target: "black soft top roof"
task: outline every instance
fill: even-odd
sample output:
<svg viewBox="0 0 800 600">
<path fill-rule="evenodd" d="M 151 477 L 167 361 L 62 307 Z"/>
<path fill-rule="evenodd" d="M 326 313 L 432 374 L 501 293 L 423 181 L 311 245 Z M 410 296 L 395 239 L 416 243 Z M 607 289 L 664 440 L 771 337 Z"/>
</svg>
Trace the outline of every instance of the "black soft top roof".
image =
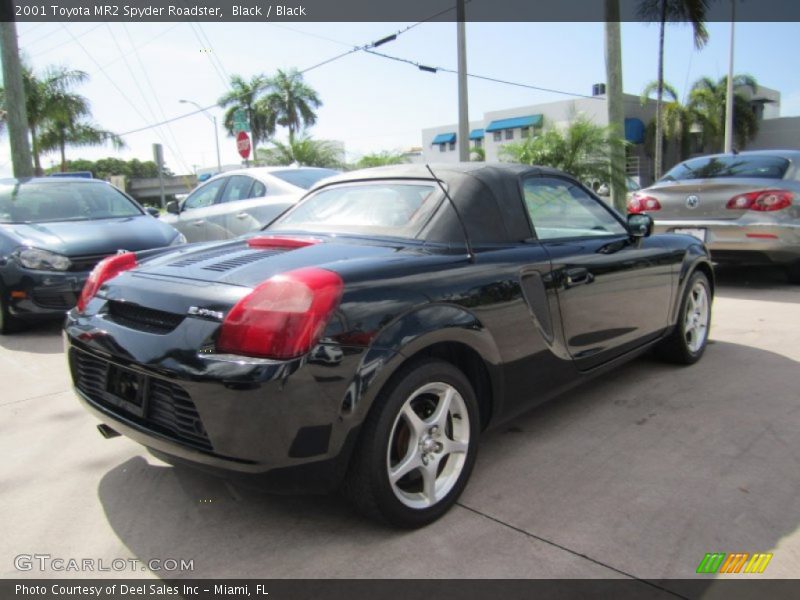
<svg viewBox="0 0 800 600">
<path fill-rule="evenodd" d="M 575 181 L 561 172 L 550 168 L 507 163 L 471 163 L 431 164 L 430 168 L 446 186 L 464 220 L 470 239 L 473 243 L 488 242 L 518 242 L 531 237 L 532 233 L 522 199 L 520 181 L 525 176 L 555 175 Z M 312 189 L 317 189 L 346 182 L 399 179 L 433 180 L 425 164 L 403 164 L 352 171 L 326 180 Z M 449 205 L 442 216 L 425 233 L 425 237 L 431 241 L 454 242 L 463 240 L 463 235 Z"/>
</svg>

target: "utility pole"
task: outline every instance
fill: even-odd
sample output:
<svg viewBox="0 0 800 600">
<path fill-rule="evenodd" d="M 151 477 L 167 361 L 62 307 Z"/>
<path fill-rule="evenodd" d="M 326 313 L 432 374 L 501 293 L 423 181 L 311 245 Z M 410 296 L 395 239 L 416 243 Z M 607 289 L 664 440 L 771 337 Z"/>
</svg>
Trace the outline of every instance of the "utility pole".
<svg viewBox="0 0 800 600">
<path fill-rule="evenodd" d="M 17 39 L 16 26 L 14 21 L 0 22 L 0 36 L 2 44 L 2 67 L 5 96 L 7 126 L 8 127 L 14 177 L 20 178 L 34 176 L 30 145 L 28 137 L 28 121 L 26 107 L 26 100 L 24 91 Z M 7 2 L 3 0 L 4 12 L 7 7 Z M 14 13 L 9 11 L 9 15 Z"/>
<path fill-rule="evenodd" d="M 607 112 L 608 122 L 615 136 L 624 136 L 624 118 L 622 72 L 620 17 L 619 0 L 605 0 L 605 52 L 607 83 Z M 614 143 L 610 149 L 611 166 L 610 171 L 610 185 L 612 204 L 616 209 L 624 214 L 627 210 L 626 203 L 626 191 L 624 174 L 626 165 L 625 151 L 622 145 Z"/>
<path fill-rule="evenodd" d="M 733 83 L 734 63 L 734 44 L 735 22 L 735 0 L 731 0 L 731 15 L 730 38 L 729 59 L 726 98 L 726 116 L 724 138 L 724 153 L 729 154 L 733 153 L 733 99 L 734 87 Z"/>
<path fill-rule="evenodd" d="M 459 160 L 463 162 L 469 161 L 470 150 L 469 145 L 469 123 L 466 52 L 465 17 L 465 0 L 457 0 L 457 28 L 458 80 L 458 128 L 457 141 L 459 149 Z"/>
</svg>

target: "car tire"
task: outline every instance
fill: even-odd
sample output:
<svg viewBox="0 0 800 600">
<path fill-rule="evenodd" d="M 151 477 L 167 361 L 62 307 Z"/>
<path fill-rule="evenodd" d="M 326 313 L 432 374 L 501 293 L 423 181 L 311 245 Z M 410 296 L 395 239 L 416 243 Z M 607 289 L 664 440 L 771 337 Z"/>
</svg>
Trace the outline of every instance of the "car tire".
<svg viewBox="0 0 800 600">
<path fill-rule="evenodd" d="M 0 286 L 0 335 L 7 335 L 19 331 L 20 327 L 19 320 L 13 317 L 10 313 L 8 307 L 8 303 L 5 289 Z"/>
<path fill-rule="evenodd" d="M 785 268 L 786 273 L 788 282 L 792 284 L 800 284 L 800 261 L 796 261 Z"/>
<path fill-rule="evenodd" d="M 363 514 L 401 528 L 417 528 L 435 521 L 450 509 L 466 486 L 477 454 L 480 429 L 479 414 L 475 393 L 465 375 L 450 363 L 435 359 L 414 362 L 402 368 L 380 393 L 365 422 L 345 480 L 344 492 Z"/>
<path fill-rule="evenodd" d="M 656 347 L 656 353 L 663 359 L 669 362 L 687 365 L 696 363 L 702 356 L 707 346 L 711 317 L 711 308 L 712 298 L 710 285 L 707 276 L 699 271 L 695 271 L 687 283 L 681 303 L 676 325 L 672 333 Z"/>
</svg>

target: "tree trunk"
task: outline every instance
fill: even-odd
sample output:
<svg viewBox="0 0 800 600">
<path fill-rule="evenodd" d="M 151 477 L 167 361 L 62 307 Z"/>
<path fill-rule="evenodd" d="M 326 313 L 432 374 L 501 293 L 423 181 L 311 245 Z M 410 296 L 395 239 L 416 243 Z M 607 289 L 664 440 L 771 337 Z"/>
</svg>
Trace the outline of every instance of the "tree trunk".
<svg viewBox="0 0 800 600">
<path fill-rule="evenodd" d="M 39 149 L 38 145 L 36 127 L 33 125 L 30 126 L 31 136 L 31 152 L 33 157 L 34 167 L 34 173 L 37 177 L 43 175 L 43 170 L 41 166 L 39 153 Z"/>
<path fill-rule="evenodd" d="M 624 133 L 624 110 L 622 93 L 622 71 L 619 0 L 606 0 L 605 7 L 605 50 L 607 85 L 607 112 L 609 126 L 614 130 L 614 134 L 623 137 Z M 609 181 L 613 206 L 623 214 L 627 211 L 626 202 L 626 189 L 624 179 L 621 175 L 625 172 L 625 148 L 618 144 L 614 144 L 610 149 L 611 165 Z"/>
<path fill-rule="evenodd" d="M 661 0 L 661 17 L 659 39 L 656 111 L 655 123 L 656 127 L 655 136 L 654 163 L 654 176 L 657 181 L 661 177 L 663 164 L 663 123 L 662 115 L 663 105 L 664 69 L 664 49 L 666 18 L 666 0 Z"/>
<path fill-rule="evenodd" d="M 59 143 L 61 159 L 61 165 L 60 170 L 62 173 L 67 171 L 66 170 L 65 143 L 65 138 L 64 131 L 62 130 L 59 137 Z"/>
</svg>

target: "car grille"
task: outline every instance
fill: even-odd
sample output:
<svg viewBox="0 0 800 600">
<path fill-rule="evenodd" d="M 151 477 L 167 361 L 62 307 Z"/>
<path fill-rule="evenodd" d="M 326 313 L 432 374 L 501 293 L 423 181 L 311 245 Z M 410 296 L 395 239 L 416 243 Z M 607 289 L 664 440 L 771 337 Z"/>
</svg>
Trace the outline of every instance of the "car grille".
<svg viewBox="0 0 800 600">
<path fill-rule="evenodd" d="M 49 292 L 37 290 L 33 292 L 32 297 L 33 302 L 41 308 L 66 311 L 75 306 L 77 302 L 77 295 L 72 292 Z"/>
<path fill-rule="evenodd" d="M 188 392 L 180 386 L 160 379 L 144 376 L 143 416 L 135 415 L 118 406 L 109 392 L 109 375 L 120 368 L 109 369 L 110 362 L 74 348 L 70 352 L 70 361 L 75 385 L 91 402 L 100 406 L 109 411 L 174 440 L 197 447 L 206 451 L 213 451 L 212 446 L 195 406 Z"/>
<path fill-rule="evenodd" d="M 107 317 L 114 322 L 129 328 L 156 334 L 166 334 L 178 327 L 184 319 L 183 315 L 148 308 L 126 302 L 109 301 L 107 305 Z"/>
<path fill-rule="evenodd" d="M 114 254 L 102 254 L 100 255 L 90 255 L 86 256 L 70 257 L 71 266 L 70 266 L 69 271 L 76 272 L 83 272 L 90 271 L 103 259 Z"/>
</svg>

